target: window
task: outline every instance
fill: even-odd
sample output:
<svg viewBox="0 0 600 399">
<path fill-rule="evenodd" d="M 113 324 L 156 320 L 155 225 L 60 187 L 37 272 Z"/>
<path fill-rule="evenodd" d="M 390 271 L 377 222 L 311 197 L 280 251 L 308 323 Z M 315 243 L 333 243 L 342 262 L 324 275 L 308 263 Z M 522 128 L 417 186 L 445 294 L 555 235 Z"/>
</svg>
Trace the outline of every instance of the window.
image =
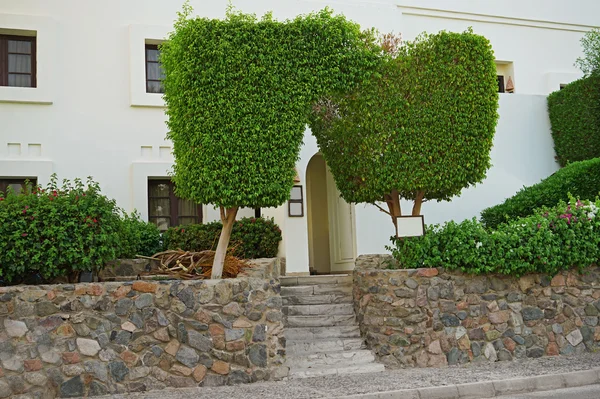
<svg viewBox="0 0 600 399">
<path fill-rule="evenodd" d="M 505 91 L 504 78 L 505 77 L 501 75 L 497 75 L 498 87 L 498 92 L 500 93 L 504 93 Z"/>
<path fill-rule="evenodd" d="M 21 193 L 26 187 L 26 181 L 29 181 L 30 186 L 34 186 L 37 184 L 37 180 L 34 178 L 8 178 L 6 179 L 0 179 L 0 192 L 5 194 L 9 187 L 12 188 L 13 192 L 17 193 Z"/>
<path fill-rule="evenodd" d="M 185 200 L 177 197 L 174 192 L 174 184 L 169 180 L 148 180 L 148 189 L 149 221 L 155 223 L 162 232 L 170 227 L 198 223 L 202 223 L 202 209 L 201 205 L 196 204 L 189 200 Z"/>
<path fill-rule="evenodd" d="M 146 71 L 146 93 L 163 93 L 164 91 L 161 80 L 164 78 L 164 74 L 159 62 L 159 54 L 158 45 L 146 44 L 145 47 Z"/>
<path fill-rule="evenodd" d="M 0 86 L 25 87 L 36 87 L 36 37 L 4 35 L 0 35 Z"/>
</svg>

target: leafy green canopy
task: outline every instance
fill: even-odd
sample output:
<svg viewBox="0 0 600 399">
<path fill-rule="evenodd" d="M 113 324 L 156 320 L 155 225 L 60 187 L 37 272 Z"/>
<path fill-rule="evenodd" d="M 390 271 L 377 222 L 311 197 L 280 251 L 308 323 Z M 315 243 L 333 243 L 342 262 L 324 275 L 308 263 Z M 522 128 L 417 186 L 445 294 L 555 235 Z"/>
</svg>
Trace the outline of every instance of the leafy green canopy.
<svg viewBox="0 0 600 399">
<path fill-rule="evenodd" d="M 173 178 L 180 196 L 202 203 L 210 203 L 226 208 L 239 207 L 270 207 L 279 205 L 288 199 L 295 174 L 294 167 L 297 160 L 311 104 L 326 92 L 347 90 L 365 75 L 376 58 L 370 33 L 361 33 L 359 26 L 326 10 L 282 22 L 274 21 L 269 14 L 259 20 L 253 15 L 229 12 L 225 20 L 200 18 L 188 19 L 182 14 L 167 42 L 161 46 L 161 60 L 166 76 L 164 84 L 170 138 L 174 144 L 175 165 Z"/>
<path fill-rule="evenodd" d="M 575 63 L 584 73 L 586 77 L 600 72 L 600 29 L 596 28 L 587 32 L 581 40 L 581 44 L 583 53 L 583 57 L 578 58 Z"/>
<path fill-rule="evenodd" d="M 590 160 L 571 163 L 535 185 L 521 189 L 518 193 L 501 204 L 483 210 L 481 214 L 481 221 L 488 228 L 496 228 L 499 224 L 508 222 L 514 218 L 532 215 L 537 208 L 554 206 L 560 201 L 566 201 L 572 195 L 583 200 L 593 200 L 600 196 L 600 157 Z"/>
<path fill-rule="evenodd" d="M 559 165 L 564 166 L 571 162 L 580 161 L 600 157 L 600 74 L 593 74 L 589 77 L 583 78 L 571 83 L 561 90 L 551 93 L 548 97 L 548 106 L 555 151 Z"/>
<path fill-rule="evenodd" d="M 396 190 L 402 198 L 447 200 L 460 193 L 463 188 L 483 180 L 490 165 L 490 151 L 497 121 L 498 94 L 493 51 L 488 40 L 469 31 L 462 33 L 441 32 L 433 35 L 421 35 L 416 41 L 402 45 L 397 55 L 384 58 L 375 74 L 350 94 L 332 97 L 329 102 L 322 102 L 314 108 L 311 127 L 343 198 L 347 201 L 372 203 L 384 200 L 384 195 Z"/>
</svg>

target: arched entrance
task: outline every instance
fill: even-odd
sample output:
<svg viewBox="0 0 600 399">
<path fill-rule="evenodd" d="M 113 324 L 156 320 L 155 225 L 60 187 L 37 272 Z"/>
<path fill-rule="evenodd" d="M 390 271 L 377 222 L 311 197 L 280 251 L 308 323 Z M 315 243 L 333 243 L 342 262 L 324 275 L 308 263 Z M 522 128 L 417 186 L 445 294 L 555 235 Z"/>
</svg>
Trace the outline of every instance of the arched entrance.
<svg viewBox="0 0 600 399">
<path fill-rule="evenodd" d="M 355 229 L 354 206 L 345 202 L 340 196 L 332 176 L 321 154 L 316 154 L 309 161 L 306 174 L 307 212 L 309 252 L 309 264 L 311 273 L 326 274 L 353 270 L 356 254 L 356 238 Z"/>
</svg>

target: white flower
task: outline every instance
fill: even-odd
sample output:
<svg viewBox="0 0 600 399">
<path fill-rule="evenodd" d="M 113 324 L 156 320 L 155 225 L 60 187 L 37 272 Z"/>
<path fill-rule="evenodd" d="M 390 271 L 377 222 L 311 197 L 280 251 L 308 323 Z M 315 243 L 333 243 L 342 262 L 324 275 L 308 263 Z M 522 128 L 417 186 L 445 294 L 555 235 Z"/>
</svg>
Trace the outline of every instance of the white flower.
<svg viewBox="0 0 600 399">
<path fill-rule="evenodd" d="M 483 245 L 481 242 L 477 242 L 476 245 L 477 250 L 479 248 Z"/>
</svg>

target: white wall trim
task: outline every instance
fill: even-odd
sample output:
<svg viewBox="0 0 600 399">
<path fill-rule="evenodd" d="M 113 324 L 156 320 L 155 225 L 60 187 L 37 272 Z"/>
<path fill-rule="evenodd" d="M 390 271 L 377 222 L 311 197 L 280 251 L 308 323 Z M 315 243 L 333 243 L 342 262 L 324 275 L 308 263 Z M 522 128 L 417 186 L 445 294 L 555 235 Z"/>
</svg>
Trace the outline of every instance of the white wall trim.
<svg viewBox="0 0 600 399">
<path fill-rule="evenodd" d="M 145 45 L 147 41 L 151 43 L 158 43 L 165 40 L 171 28 L 166 26 L 129 25 L 129 45 L 130 67 L 130 105 L 140 107 L 166 107 L 161 94 L 155 93 L 146 93 L 145 58 Z"/>
<path fill-rule="evenodd" d="M 8 178 L 15 177 L 15 178 L 22 177 L 33 177 L 37 178 L 37 183 L 44 186 L 49 182 L 53 171 L 53 162 L 49 160 L 0 160 L 0 177 Z"/>
<path fill-rule="evenodd" d="M 557 22 L 553 21 L 501 16 L 487 14 L 464 12 L 422 7 L 415 7 L 399 5 L 397 7 L 401 10 L 403 15 L 407 15 L 423 17 L 449 19 L 507 25 L 519 26 L 546 29 L 577 32 L 586 32 L 597 27 L 589 25 Z"/>
<path fill-rule="evenodd" d="M 8 14 L 0 14 L 0 27 L 3 31 L 10 30 L 14 30 L 16 34 L 23 34 L 17 31 L 36 32 L 36 87 L 34 88 L 8 87 L 4 86 L 0 87 L 0 103 L 52 104 L 54 99 L 55 91 L 57 84 L 56 80 L 59 75 L 55 73 L 56 63 L 58 59 L 57 52 L 56 22 L 51 18 L 39 16 Z"/>
</svg>

